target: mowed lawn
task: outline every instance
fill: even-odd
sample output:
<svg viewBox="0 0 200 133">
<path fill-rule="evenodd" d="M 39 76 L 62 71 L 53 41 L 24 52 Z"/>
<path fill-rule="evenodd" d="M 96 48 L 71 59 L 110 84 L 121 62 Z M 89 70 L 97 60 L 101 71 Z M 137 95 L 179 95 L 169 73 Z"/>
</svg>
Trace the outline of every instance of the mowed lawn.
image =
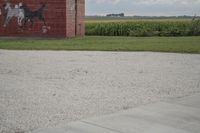
<svg viewBox="0 0 200 133">
<path fill-rule="evenodd" d="M 0 38 L 0 49 L 21 50 L 84 50 L 105 51 L 145 51 L 164 52 L 168 52 L 189 53 L 200 53 L 200 38 L 199 36 L 195 37 L 109 37 L 101 36 L 103 37 L 95 36 L 87 36 L 82 38 L 62 39 L 51 39 L 45 38 L 47 39 L 33 38 Z"/>
</svg>

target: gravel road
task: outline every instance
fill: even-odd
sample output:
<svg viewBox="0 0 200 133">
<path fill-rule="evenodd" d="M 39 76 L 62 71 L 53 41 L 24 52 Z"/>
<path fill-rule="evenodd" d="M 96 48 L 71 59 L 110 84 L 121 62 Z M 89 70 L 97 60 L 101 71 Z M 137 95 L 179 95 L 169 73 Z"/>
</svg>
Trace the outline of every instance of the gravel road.
<svg viewBox="0 0 200 133">
<path fill-rule="evenodd" d="M 200 93 L 200 55 L 196 54 L 153 53 L 151 52 L 105 52 L 51 51 L 14 51 L 0 50 L 0 133 L 21 133 L 39 128 L 54 127 L 64 126 L 69 122 L 89 117 L 104 115 L 150 103 L 194 94 L 195 93 Z"/>
</svg>

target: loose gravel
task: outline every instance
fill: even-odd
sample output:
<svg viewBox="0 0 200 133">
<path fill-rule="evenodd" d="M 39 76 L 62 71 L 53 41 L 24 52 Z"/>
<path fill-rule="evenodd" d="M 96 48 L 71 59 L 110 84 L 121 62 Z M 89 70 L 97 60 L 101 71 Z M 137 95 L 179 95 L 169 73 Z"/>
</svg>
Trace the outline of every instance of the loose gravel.
<svg viewBox="0 0 200 133">
<path fill-rule="evenodd" d="M 182 97 L 196 93 L 200 93 L 200 55 L 196 54 L 153 53 L 151 52 L 97 52 L 75 51 L 14 51 L 0 50 L 0 133 L 21 133 L 39 128 L 64 126 L 69 122 L 79 120 L 85 118 L 113 113 L 118 111 L 136 107 L 141 105 L 159 101 L 168 100 L 173 98 Z"/>
</svg>

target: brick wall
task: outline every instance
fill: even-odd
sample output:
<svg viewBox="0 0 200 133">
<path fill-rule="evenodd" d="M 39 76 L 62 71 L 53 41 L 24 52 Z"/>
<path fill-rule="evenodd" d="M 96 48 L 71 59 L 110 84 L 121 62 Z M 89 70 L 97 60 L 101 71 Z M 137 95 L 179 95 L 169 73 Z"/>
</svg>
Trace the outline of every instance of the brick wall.
<svg viewBox="0 0 200 133">
<path fill-rule="evenodd" d="M 43 15 L 44 17 L 46 22 L 46 26 L 45 27 L 43 22 L 36 18 L 33 19 L 34 23 L 33 27 L 31 27 L 31 22 L 28 22 L 26 26 L 24 26 L 20 27 L 17 23 L 17 19 L 16 17 L 12 17 L 11 21 L 9 23 L 6 27 L 2 26 L 4 25 L 4 18 L 2 13 L 0 16 L 0 36 L 24 36 L 55 37 L 73 37 L 77 35 L 79 36 L 83 36 L 84 34 L 84 4 L 84 0 L 47 0 L 49 1 L 43 0 L 46 4 L 43 11 Z M 24 0 L 23 1 L 23 3 L 26 3 L 29 8 L 33 11 L 38 10 L 41 6 L 40 2 L 44 2 L 41 0 Z M 15 4 L 17 4 L 23 0 L 13 0 L 11 0 L 12 8 L 13 8 Z M 2 9 L 5 2 L 1 2 L 4 0 L 1 0 L 0 5 Z"/>
<path fill-rule="evenodd" d="M 77 0 L 77 4 L 76 9 L 77 14 L 76 17 L 77 15 L 76 20 L 76 34 L 77 36 L 81 36 L 85 34 L 85 26 L 84 22 L 85 18 L 85 0 Z"/>
<path fill-rule="evenodd" d="M 66 8 L 67 15 L 66 13 L 67 17 L 66 16 L 67 21 L 66 25 L 67 36 L 83 36 L 85 33 L 85 26 L 84 22 L 85 14 L 85 1 L 83 0 L 68 0 L 67 3 L 67 7 L 66 5 L 67 9 Z"/>
<path fill-rule="evenodd" d="M 68 0 L 66 4 L 66 13 L 67 11 L 66 18 L 67 21 L 66 26 L 66 31 L 67 31 L 66 35 L 72 37 L 70 36 L 75 36 L 75 26 L 76 20 L 75 22 L 76 16 L 75 6 L 76 4 L 76 0 Z"/>
</svg>

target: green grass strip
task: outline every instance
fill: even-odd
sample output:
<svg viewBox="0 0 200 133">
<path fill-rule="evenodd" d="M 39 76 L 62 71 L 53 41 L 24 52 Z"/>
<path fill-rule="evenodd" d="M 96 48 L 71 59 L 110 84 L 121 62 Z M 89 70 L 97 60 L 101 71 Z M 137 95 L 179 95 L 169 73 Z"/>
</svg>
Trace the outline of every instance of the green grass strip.
<svg viewBox="0 0 200 133">
<path fill-rule="evenodd" d="M 53 39 L 23 38 L 0 38 L 0 49 L 19 50 L 79 50 L 100 51 L 145 51 L 164 52 L 168 52 L 189 53 L 200 53 L 200 38 L 199 36 L 195 37 L 110 37 L 100 36 L 102 37 L 96 36 L 87 36 L 82 38 L 62 39 Z"/>
</svg>

